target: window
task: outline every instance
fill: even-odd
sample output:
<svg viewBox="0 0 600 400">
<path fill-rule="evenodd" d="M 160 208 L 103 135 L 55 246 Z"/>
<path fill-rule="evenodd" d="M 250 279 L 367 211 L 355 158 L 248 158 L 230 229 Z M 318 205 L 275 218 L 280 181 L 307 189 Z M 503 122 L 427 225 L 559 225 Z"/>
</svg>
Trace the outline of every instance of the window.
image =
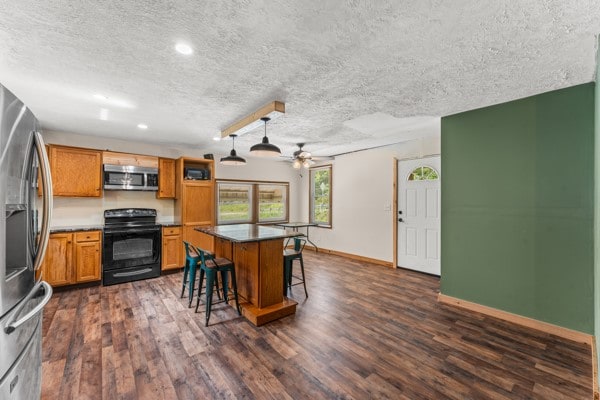
<svg viewBox="0 0 600 400">
<path fill-rule="evenodd" d="M 287 190 L 287 186 L 281 185 L 274 185 L 258 184 L 259 196 L 259 215 L 258 222 L 275 221 L 281 221 L 286 219 Z"/>
<path fill-rule="evenodd" d="M 408 177 L 408 181 L 427 180 L 435 180 L 439 179 L 439 175 L 437 171 L 430 167 L 425 166 L 421 166 L 414 169 Z"/>
<path fill-rule="evenodd" d="M 229 223 L 247 223 L 252 222 L 252 192 L 253 186 L 249 184 L 240 184 L 218 183 L 218 224 Z"/>
<path fill-rule="evenodd" d="M 310 222 L 323 226 L 331 226 L 332 219 L 331 210 L 331 176 L 332 170 L 331 166 L 310 168 Z"/>
<path fill-rule="evenodd" d="M 288 221 L 288 183 L 276 182 L 247 182 L 225 181 L 217 181 L 217 224 L 223 224 L 246 223 L 268 223 Z"/>
</svg>

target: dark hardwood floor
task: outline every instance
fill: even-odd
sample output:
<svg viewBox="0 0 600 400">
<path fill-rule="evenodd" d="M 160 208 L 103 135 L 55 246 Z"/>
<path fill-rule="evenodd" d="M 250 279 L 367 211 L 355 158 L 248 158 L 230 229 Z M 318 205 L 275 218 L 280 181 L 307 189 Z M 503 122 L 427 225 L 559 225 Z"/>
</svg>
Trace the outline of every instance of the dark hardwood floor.
<svg viewBox="0 0 600 400">
<path fill-rule="evenodd" d="M 302 286 L 294 286 L 294 296 L 299 302 L 296 315 L 256 328 L 225 304 L 215 306 L 209 327 L 204 327 L 204 313 L 195 314 L 179 296 L 181 272 L 155 279 L 113 286 L 69 290 L 55 294 L 45 312 L 43 331 L 43 399 L 304 399 L 380 399 L 592 399 L 592 355 L 589 347 L 481 315 L 436 303 L 439 279 L 410 271 L 396 270 L 329 255 L 305 251 L 309 298 L 305 302 Z"/>
</svg>

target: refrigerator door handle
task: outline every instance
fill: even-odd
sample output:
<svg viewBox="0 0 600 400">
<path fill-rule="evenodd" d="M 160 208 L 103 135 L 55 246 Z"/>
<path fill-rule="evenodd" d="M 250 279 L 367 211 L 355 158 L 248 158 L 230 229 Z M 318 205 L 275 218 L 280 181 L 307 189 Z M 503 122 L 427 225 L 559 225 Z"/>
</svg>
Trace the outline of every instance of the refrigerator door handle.
<svg viewBox="0 0 600 400">
<path fill-rule="evenodd" d="M 39 291 L 43 287 L 45 295 L 41 302 L 33 309 L 16 321 L 8 323 L 5 329 L 4 328 L 6 334 L 10 334 L 36 315 L 42 310 L 49 301 L 53 293 L 52 287 L 46 281 L 39 281 L 21 303 L 21 305 L 14 311 L 13 316 L 15 318 L 19 315 L 21 311 L 25 306 Z"/>
<path fill-rule="evenodd" d="M 42 225 L 40 235 L 39 247 L 34 260 L 34 270 L 36 271 L 40 268 L 44 258 L 47 247 L 50 232 L 49 227 L 53 205 L 52 190 L 52 185 L 49 162 L 42 136 L 39 132 L 34 132 L 35 144 L 36 149 L 40 165 L 40 169 L 42 181 L 43 199 L 43 208 Z"/>
</svg>

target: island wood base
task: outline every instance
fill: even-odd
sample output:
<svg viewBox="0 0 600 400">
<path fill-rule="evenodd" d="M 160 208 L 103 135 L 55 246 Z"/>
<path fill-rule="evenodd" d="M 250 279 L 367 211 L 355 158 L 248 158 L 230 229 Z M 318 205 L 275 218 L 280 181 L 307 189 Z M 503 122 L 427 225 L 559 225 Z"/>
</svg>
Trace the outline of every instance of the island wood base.
<svg viewBox="0 0 600 400">
<path fill-rule="evenodd" d="M 296 313 L 297 302 L 283 296 L 283 239 L 265 240 L 239 243 L 216 237 L 215 242 L 215 254 L 219 257 L 223 257 L 233 260 L 235 266 L 238 294 L 240 298 L 240 306 L 243 316 L 256 326 L 262 325 L 269 322 Z"/>
<path fill-rule="evenodd" d="M 275 304 L 264 308 L 259 308 L 248 302 L 239 303 L 243 316 L 256 326 L 260 326 L 272 321 L 295 313 L 296 311 L 297 302 L 288 298 L 284 297 L 282 303 Z"/>
</svg>

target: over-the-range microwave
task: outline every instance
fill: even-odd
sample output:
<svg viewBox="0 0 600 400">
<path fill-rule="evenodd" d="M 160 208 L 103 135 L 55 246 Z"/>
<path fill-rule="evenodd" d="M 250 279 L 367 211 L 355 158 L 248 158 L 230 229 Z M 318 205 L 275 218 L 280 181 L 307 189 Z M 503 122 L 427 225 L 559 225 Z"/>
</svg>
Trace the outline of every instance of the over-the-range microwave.
<svg viewBox="0 0 600 400">
<path fill-rule="evenodd" d="M 103 186 L 105 190 L 127 190 L 150 191 L 158 191 L 158 168 L 134 166 L 128 166 L 104 164 L 103 169 Z"/>
</svg>

